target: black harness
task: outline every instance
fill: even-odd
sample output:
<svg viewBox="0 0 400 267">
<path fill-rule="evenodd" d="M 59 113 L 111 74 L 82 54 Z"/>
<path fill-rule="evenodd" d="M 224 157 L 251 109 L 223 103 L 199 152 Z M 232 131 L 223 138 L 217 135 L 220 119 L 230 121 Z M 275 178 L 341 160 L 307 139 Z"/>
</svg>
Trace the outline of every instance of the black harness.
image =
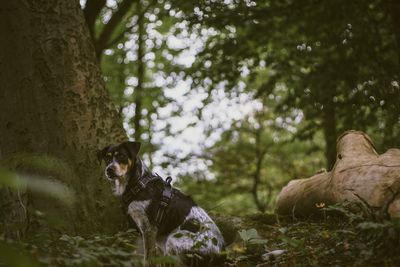
<svg viewBox="0 0 400 267">
<path fill-rule="evenodd" d="M 154 175 L 141 177 L 133 183 L 129 181 L 127 186 L 124 192 L 121 197 L 122 206 L 125 212 L 127 211 L 130 204 L 141 191 L 145 189 L 148 184 L 155 181 L 163 181 L 163 187 L 161 199 L 159 205 L 154 222 L 157 227 L 161 224 L 165 216 L 166 211 L 173 196 L 173 192 L 171 184 L 172 179 L 169 175 L 165 181 L 158 175 Z"/>
<path fill-rule="evenodd" d="M 173 196 L 173 192 L 171 184 L 172 179 L 169 175 L 164 182 L 164 187 L 162 193 L 162 197 L 160 201 L 159 208 L 158 208 L 155 220 L 156 226 L 159 226 L 163 220 L 165 216 L 166 209 L 167 209 L 171 200 Z"/>
</svg>

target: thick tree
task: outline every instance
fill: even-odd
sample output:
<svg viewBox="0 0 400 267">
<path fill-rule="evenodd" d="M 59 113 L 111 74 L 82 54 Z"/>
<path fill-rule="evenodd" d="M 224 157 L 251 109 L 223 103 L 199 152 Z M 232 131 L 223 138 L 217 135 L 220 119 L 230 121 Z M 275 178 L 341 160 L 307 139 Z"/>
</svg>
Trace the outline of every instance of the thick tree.
<svg viewBox="0 0 400 267">
<path fill-rule="evenodd" d="M 97 149 L 107 144 L 120 141 L 126 138 L 118 115 L 105 88 L 88 28 L 78 0 L 36 1 L 18 0 L 4 2 L 0 8 L 0 31 L 2 38 L 0 45 L 0 77 L 1 81 L 0 100 L 0 156 L 3 161 L 18 154 L 25 153 L 55 157 L 69 165 L 76 177 L 72 177 L 67 181 L 63 181 L 75 191 L 78 201 L 71 214 L 56 207 L 57 203 L 48 201 L 44 211 L 53 210 L 65 221 L 66 229 L 80 231 L 91 229 L 111 229 L 122 222 L 119 208 L 115 204 L 105 181 L 100 179 L 102 172 L 95 155 Z M 15 208 L 32 205 L 35 210 L 35 200 L 27 194 L 28 200 Z M 2 201 L 13 203 L 12 198 L 3 197 Z"/>
</svg>

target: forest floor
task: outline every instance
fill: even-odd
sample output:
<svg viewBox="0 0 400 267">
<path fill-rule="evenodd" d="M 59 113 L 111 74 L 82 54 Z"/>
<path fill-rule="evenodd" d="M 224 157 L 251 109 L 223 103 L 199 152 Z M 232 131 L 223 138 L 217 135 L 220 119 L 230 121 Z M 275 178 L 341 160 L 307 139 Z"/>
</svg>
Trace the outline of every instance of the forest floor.
<svg viewBox="0 0 400 267">
<path fill-rule="evenodd" d="M 227 233 L 226 240 L 229 244 L 226 250 L 226 258 L 225 266 L 361 266 L 400 266 L 400 224 L 399 220 L 383 221 L 379 222 L 348 211 L 342 207 L 338 206 L 322 212 L 323 216 L 317 220 L 277 220 L 276 215 L 266 214 L 258 214 L 241 217 L 229 217 L 219 216 L 217 220 L 223 232 Z M 11 243 L 2 239 L 0 250 L 0 258 L 5 266 L 115 266 L 141 266 L 142 257 L 137 251 L 137 245 L 135 239 L 138 235 L 133 229 L 113 235 L 93 235 L 85 237 L 62 235 L 54 239 L 34 239 L 24 243 Z M 162 264 L 170 263 L 174 267 L 174 257 L 162 257 L 157 259 Z M 335 210 L 336 216 L 330 216 L 331 209 Z M 268 254 L 271 250 L 276 252 Z M 270 254 L 281 254 L 275 256 Z M 338 212 L 341 216 L 337 217 Z"/>
</svg>

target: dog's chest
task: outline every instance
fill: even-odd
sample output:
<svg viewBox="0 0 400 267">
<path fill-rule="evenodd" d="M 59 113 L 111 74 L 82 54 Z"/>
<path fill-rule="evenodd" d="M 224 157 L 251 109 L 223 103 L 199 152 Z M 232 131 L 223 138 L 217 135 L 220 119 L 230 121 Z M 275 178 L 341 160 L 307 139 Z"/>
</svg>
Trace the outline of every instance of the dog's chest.
<svg viewBox="0 0 400 267">
<path fill-rule="evenodd" d="M 137 225 L 142 232 L 146 226 L 149 222 L 149 220 L 148 216 L 146 212 L 150 204 L 151 200 L 143 200 L 141 201 L 133 201 L 129 204 L 128 209 L 128 213 Z"/>
</svg>

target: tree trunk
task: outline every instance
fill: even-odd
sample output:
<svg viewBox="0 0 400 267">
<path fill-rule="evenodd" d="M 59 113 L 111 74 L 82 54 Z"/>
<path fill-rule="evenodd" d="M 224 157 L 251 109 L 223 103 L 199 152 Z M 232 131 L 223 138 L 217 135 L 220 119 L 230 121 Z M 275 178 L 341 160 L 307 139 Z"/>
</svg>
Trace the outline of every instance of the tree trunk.
<svg viewBox="0 0 400 267">
<path fill-rule="evenodd" d="M 396 0 L 386 0 L 385 3 L 387 12 L 389 13 L 391 21 L 392 21 L 393 29 L 393 33 L 394 33 L 397 45 L 398 53 L 397 51 L 398 58 L 398 62 L 400 65 L 400 3 Z"/>
<path fill-rule="evenodd" d="M 388 98 L 394 100 L 389 105 L 391 104 L 393 108 L 390 113 L 385 116 L 385 121 L 384 138 L 383 143 L 385 147 L 396 146 L 400 144 L 398 136 L 399 132 L 400 104 L 398 100 L 400 96 L 400 91 L 398 90 L 391 93 L 393 95 Z M 398 61 L 397 70 L 397 76 L 400 76 L 399 70 L 400 64 L 400 2 L 396 0 L 386 0 L 385 2 L 386 10 L 390 17 L 392 24 L 393 33 L 395 37 L 397 46 L 397 57 Z"/>
<path fill-rule="evenodd" d="M 142 118 L 142 98 L 143 84 L 145 76 L 145 68 L 144 55 L 145 51 L 144 42 L 144 35 L 145 31 L 144 26 L 144 15 L 142 12 L 141 5 L 142 5 L 141 1 L 137 1 L 138 19 L 138 47 L 137 54 L 138 60 L 137 58 L 138 70 L 138 83 L 134 93 L 135 93 L 135 105 L 134 128 L 134 137 L 136 141 L 141 141 L 141 127 L 140 123 Z"/>
<path fill-rule="evenodd" d="M 322 123 L 325 142 L 325 150 L 326 166 L 329 171 L 332 168 L 335 162 L 336 156 L 336 145 L 335 147 L 337 136 L 336 127 L 335 104 L 333 100 L 334 94 L 335 96 L 334 90 L 327 98 L 325 101 L 322 113 Z"/>
<path fill-rule="evenodd" d="M 326 205 L 348 201 L 358 203 L 371 212 L 384 217 L 400 217 L 400 149 L 391 149 L 382 155 L 378 155 L 374 148 L 371 139 L 365 134 L 361 132 L 350 131 L 345 133 L 339 138 L 337 146 L 338 148 L 337 162 L 331 172 L 324 172 L 317 174 L 310 178 L 290 181 L 288 185 L 284 187 L 278 196 L 276 206 L 277 213 L 283 215 L 307 216 L 318 213 L 318 209 L 317 204 L 323 203 Z"/>
<path fill-rule="evenodd" d="M 148 123 L 147 131 L 148 135 L 148 139 L 146 141 L 150 146 L 147 152 L 149 163 L 149 168 L 152 169 L 154 168 L 153 155 L 153 145 L 152 147 L 153 141 L 153 135 L 152 120 L 151 115 L 155 113 L 149 111 L 147 114 L 146 118 Z"/>
<path fill-rule="evenodd" d="M 78 177 L 64 182 L 74 189 L 79 201 L 74 210 L 74 217 L 70 217 L 58 208 L 58 215 L 65 220 L 65 227 L 69 230 L 83 231 L 88 229 L 95 230 L 100 228 L 104 230 L 113 228 L 121 222 L 120 210 L 112 198 L 110 190 L 104 179 L 99 179 L 103 172 L 95 157 L 96 150 L 105 145 L 126 139 L 121 121 L 106 91 L 95 55 L 94 47 L 78 0 L 49 0 L 45 1 L 23 0 L 13 0 L 2 3 L 0 10 L 0 33 L 3 37 L 0 43 L 0 77 L 1 81 L 0 99 L 2 104 L 0 108 L 0 158 L 3 160 L 18 153 L 30 153 L 52 156 L 67 162 Z M 48 206 L 56 205 L 48 200 Z"/>
<path fill-rule="evenodd" d="M 261 126 L 256 132 L 255 136 L 256 142 L 256 150 L 255 152 L 256 166 L 255 170 L 253 174 L 253 185 L 251 191 L 253 198 L 255 204 L 258 210 L 262 213 L 264 213 L 266 209 L 266 204 L 260 197 L 258 193 L 260 184 L 261 182 L 261 172 L 265 155 L 266 155 L 266 151 L 261 146 L 261 134 L 263 129 Z"/>
</svg>

